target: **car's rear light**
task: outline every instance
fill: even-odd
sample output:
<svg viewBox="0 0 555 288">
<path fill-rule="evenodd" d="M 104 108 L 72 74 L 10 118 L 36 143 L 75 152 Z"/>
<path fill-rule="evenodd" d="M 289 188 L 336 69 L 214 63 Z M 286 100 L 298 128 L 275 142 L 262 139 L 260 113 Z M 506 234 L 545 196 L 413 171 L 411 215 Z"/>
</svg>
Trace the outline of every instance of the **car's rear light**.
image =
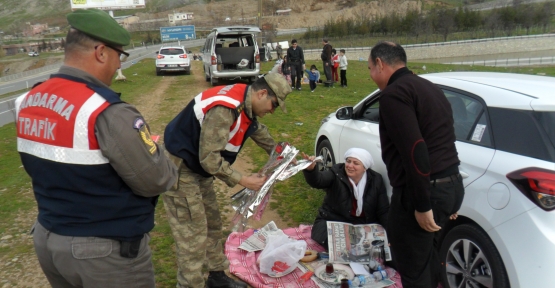
<svg viewBox="0 0 555 288">
<path fill-rule="evenodd" d="M 212 55 L 211 58 L 211 65 L 217 65 L 217 59 L 215 55 Z"/>
<path fill-rule="evenodd" d="M 158 54 L 157 57 L 157 59 L 162 59 L 165 57 L 162 55 Z"/>
<path fill-rule="evenodd" d="M 555 171 L 533 167 L 515 171 L 507 174 L 507 178 L 525 195 L 541 208 L 547 211 L 555 210 Z"/>
<path fill-rule="evenodd" d="M 255 57 L 255 63 L 260 63 L 260 58 L 259 54 L 256 54 Z"/>
<path fill-rule="evenodd" d="M 181 54 L 183 55 L 179 55 L 179 58 L 187 58 L 187 54 Z"/>
</svg>

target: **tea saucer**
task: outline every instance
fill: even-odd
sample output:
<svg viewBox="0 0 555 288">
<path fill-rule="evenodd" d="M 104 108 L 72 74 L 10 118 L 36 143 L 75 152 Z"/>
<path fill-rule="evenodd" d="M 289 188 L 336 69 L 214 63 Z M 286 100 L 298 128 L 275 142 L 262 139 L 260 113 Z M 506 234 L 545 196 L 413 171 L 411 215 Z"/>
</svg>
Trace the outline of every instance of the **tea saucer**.
<svg viewBox="0 0 555 288">
<path fill-rule="evenodd" d="M 333 263 L 335 277 L 328 277 L 325 271 L 326 265 L 322 265 L 315 269 L 314 275 L 323 281 L 327 283 L 333 284 L 337 284 L 341 282 L 341 279 L 345 279 L 352 280 L 355 275 L 351 268 L 348 265 Z"/>
</svg>

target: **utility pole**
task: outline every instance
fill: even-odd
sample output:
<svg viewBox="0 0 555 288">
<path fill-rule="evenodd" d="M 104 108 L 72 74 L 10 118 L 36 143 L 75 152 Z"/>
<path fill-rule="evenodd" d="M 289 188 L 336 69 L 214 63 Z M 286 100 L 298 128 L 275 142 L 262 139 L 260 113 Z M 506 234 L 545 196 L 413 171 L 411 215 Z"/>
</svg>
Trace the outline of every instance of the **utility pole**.
<svg viewBox="0 0 555 288">
<path fill-rule="evenodd" d="M 261 23 L 262 7 L 262 0 L 259 0 L 258 11 L 258 27 L 261 28 Z"/>
</svg>

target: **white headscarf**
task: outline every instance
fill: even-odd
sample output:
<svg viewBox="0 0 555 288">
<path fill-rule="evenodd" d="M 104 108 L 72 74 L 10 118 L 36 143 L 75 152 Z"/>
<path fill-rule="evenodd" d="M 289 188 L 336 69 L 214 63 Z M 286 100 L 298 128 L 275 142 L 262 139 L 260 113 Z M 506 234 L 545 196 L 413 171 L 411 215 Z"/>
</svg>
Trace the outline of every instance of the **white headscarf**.
<svg viewBox="0 0 555 288">
<path fill-rule="evenodd" d="M 347 150 L 344 156 L 345 161 L 350 157 L 359 160 L 363 165 L 367 169 L 371 168 L 374 164 L 373 159 L 371 155 L 367 150 L 360 148 L 351 148 Z M 366 182 L 367 176 L 365 171 L 360 180 L 358 186 L 350 177 L 349 180 L 353 186 L 354 195 L 357 201 L 357 205 L 356 216 L 360 216 L 362 210 L 363 202 L 363 198 Z"/>
</svg>

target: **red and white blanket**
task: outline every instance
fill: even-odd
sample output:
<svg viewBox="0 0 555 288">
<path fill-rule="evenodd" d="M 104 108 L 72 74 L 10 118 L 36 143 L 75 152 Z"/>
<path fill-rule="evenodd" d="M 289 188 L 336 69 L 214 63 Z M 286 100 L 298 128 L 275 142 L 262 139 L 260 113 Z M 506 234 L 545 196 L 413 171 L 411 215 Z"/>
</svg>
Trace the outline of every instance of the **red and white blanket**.
<svg viewBox="0 0 555 288">
<path fill-rule="evenodd" d="M 300 269 L 296 269 L 289 274 L 278 278 L 272 278 L 265 274 L 260 273 L 256 261 L 262 251 L 254 252 L 248 252 L 238 248 L 241 244 L 244 241 L 254 233 L 254 229 L 250 229 L 242 233 L 234 232 L 230 234 L 225 244 L 225 253 L 230 262 L 230 272 L 253 287 L 258 288 L 294 288 L 299 287 L 316 288 L 320 287 L 315 282 L 311 280 L 301 283 L 300 278 L 304 273 Z M 282 229 L 285 234 L 294 239 L 307 241 L 307 249 L 314 250 L 320 252 L 325 250 L 323 247 L 310 238 L 312 226 L 306 225 L 300 225 L 299 227 Z M 397 283 L 388 287 L 393 288 L 403 288 L 398 274 L 391 279 Z"/>
</svg>

